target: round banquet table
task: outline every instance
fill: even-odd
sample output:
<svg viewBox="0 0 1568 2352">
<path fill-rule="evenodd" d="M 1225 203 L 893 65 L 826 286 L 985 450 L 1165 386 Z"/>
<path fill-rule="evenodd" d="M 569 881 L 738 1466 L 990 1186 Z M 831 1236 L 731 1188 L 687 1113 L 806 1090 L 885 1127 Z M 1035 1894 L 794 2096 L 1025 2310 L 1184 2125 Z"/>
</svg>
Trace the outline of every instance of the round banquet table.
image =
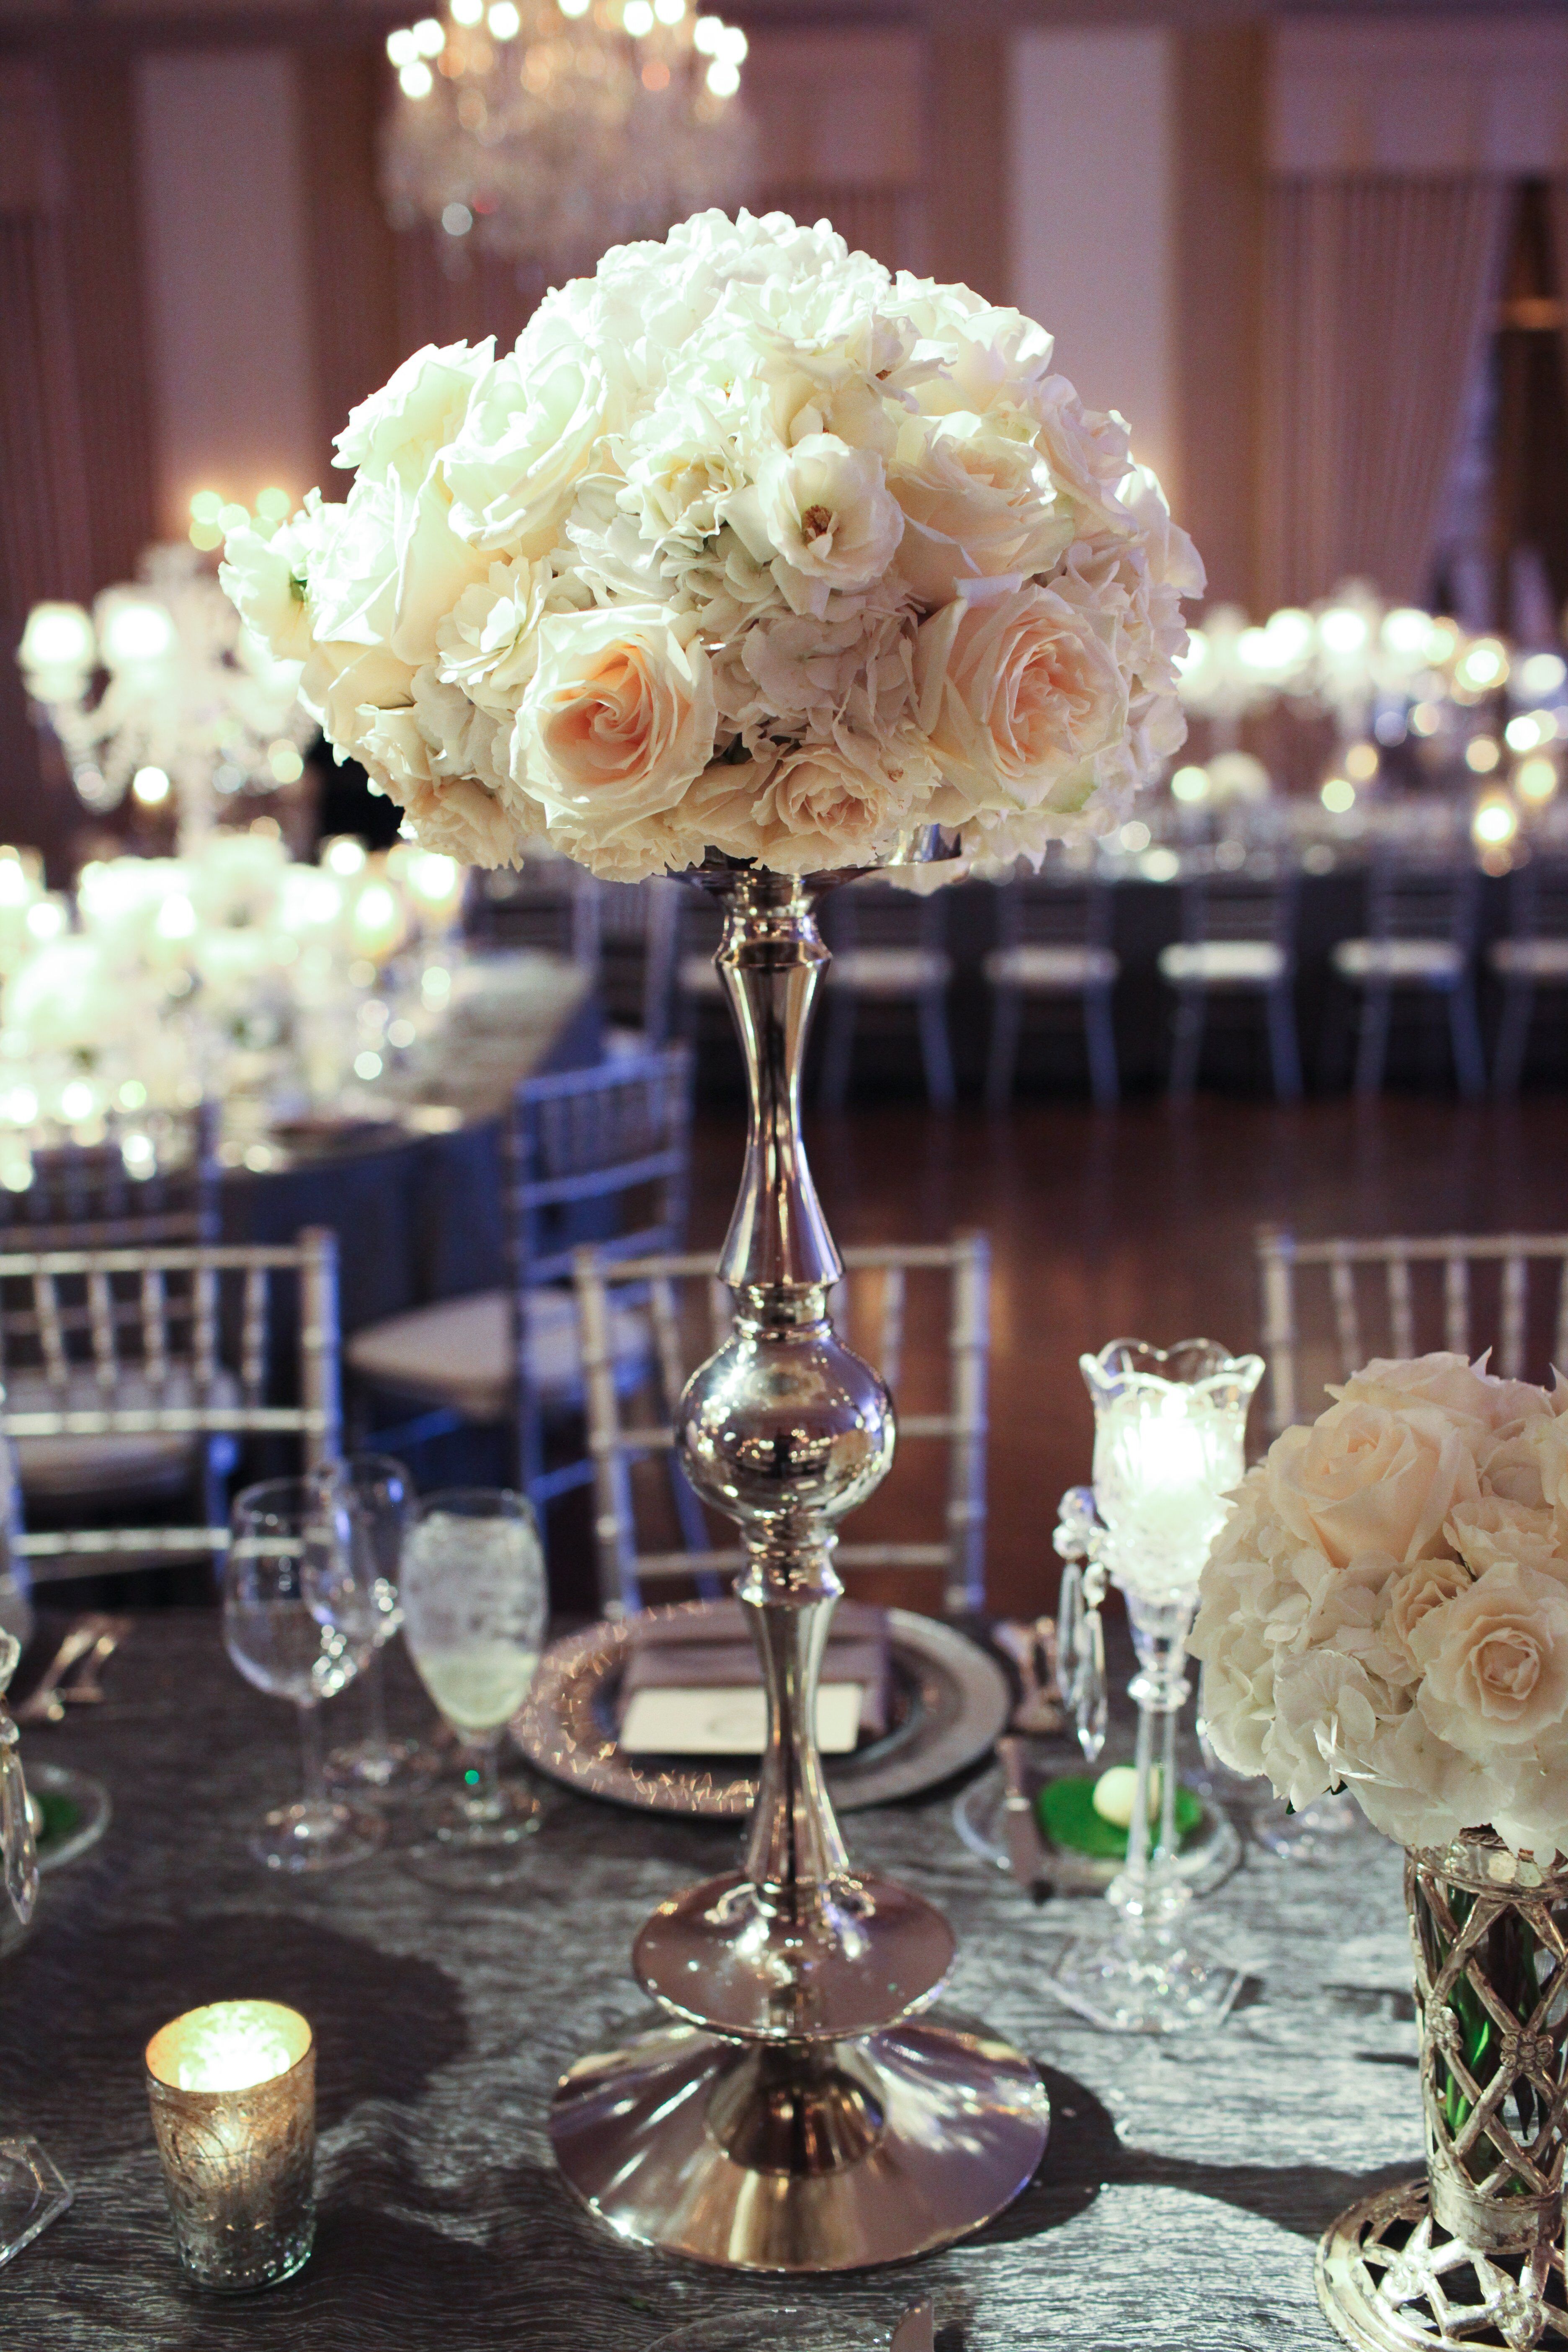
<svg viewBox="0 0 1568 2352">
<path fill-rule="evenodd" d="M 257 1172 L 241 1166 L 226 1171 L 221 1187 L 225 1240 L 281 1244 L 308 1226 L 328 1226 L 339 1234 L 340 1321 L 345 1337 L 371 1323 L 427 1303 L 494 1286 L 505 1279 L 506 1254 L 502 1202 L 503 1089 L 500 1098 L 464 1098 L 441 1108 L 446 1118 L 426 1128 L 390 1126 L 384 1137 L 363 1131 L 338 1149 L 277 1154 L 278 1166 Z M 600 1003 L 583 982 L 572 981 L 549 1019 L 520 1034 L 510 1080 L 591 1066 L 602 1052 L 603 1023 Z"/>
<path fill-rule="evenodd" d="M 34 1935 L 1 1965 L 0 2128 L 35 2131 L 75 2187 L 77 2203 L 0 2277 L 3 2341 L 50 2352 L 636 2352 L 689 2319 L 750 2315 L 762 2352 L 769 2311 L 787 2297 L 885 2324 L 931 2294 L 943 2352 L 1019 2352 L 1046 2343 L 1099 2352 L 1263 2352 L 1334 2343 L 1312 2297 L 1312 2242 L 1327 2221 L 1367 2188 L 1419 2169 L 1421 2136 L 1399 1853 L 1367 1832 L 1331 1863 L 1252 1856 L 1202 1912 L 1251 1973 L 1237 2011 L 1217 2038 L 1154 2043 L 1099 2033 L 1058 2007 L 1045 1986 L 1052 1950 L 1094 1907 L 1065 1901 L 1037 1908 L 961 1847 L 951 1825 L 952 1791 L 853 1819 L 851 1851 L 944 1906 L 962 1937 L 948 2010 L 976 2014 L 1039 2061 L 1054 2104 L 1052 2137 L 1038 2179 L 998 2221 L 968 2241 L 896 2270 L 784 2284 L 679 2266 L 616 2241 L 577 2207 L 552 2168 L 545 2125 L 561 2070 L 645 2013 L 627 1969 L 632 1936 L 656 1901 L 730 1862 L 732 1833 L 620 1811 L 555 1790 L 514 1891 L 466 1900 L 420 1884 L 389 1850 L 325 1884 L 269 1880 L 246 1853 L 247 1823 L 297 1785 L 291 1711 L 245 1685 L 223 1656 L 216 1615 L 174 1611 L 141 1622 L 110 1670 L 105 1706 L 25 1736 L 23 1752 L 89 1769 L 110 1784 L 115 1816 L 100 1846 L 47 1881 Z M 240 1994 L 280 1998 L 310 2017 L 319 2047 L 319 2234 L 313 2260 L 289 2285 L 231 2304 L 187 2292 L 176 2273 L 142 2084 L 141 2052 L 152 2031 L 191 2005 Z M 395 1714 L 419 1720 L 410 1676 L 393 1658 Z M 358 1736 L 353 1693 L 332 1704 L 328 1737 Z"/>
</svg>

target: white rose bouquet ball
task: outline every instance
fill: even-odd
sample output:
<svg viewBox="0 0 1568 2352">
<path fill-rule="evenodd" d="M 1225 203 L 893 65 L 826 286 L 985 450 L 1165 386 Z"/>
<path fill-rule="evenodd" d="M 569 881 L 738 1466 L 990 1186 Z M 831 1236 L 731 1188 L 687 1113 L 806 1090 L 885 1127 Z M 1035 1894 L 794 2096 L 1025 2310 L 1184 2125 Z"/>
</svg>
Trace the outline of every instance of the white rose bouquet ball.
<svg viewBox="0 0 1568 2352">
<path fill-rule="evenodd" d="M 336 446 L 355 481 L 342 505 L 312 496 L 282 530 L 231 534 L 222 579 L 244 616 L 280 657 L 304 662 L 303 697 L 340 753 L 359 759 L 427 846 L 487 866 L 511 863 L 539 836 L 606 878 L 631 880 L 699 862 L 708 848 L 798 872 L 876 862 L 911 824 L 942 824 L 976 856 L 1040 856 L 1050 837 L 1109 829 L 1136 786 L 1183 739 L 1174 663 L 1186 644 L 1179 600 L 1202 590 L 1202 568 L 1116 415 L 1090 411 L 1051 365 L 1051 338 L 1018 313 L 853 255 L 828 226 L 708 212 L 656 243 L 627 245 L 545 299 L 512 349 L 427 346 L 353 415 Z"/>
<path fill-rule="evenodd" d="M 1237 1490 L 1234 1510 L 1205 1570 L 1192 1649 L 1204 1662 L 1204 1700 L 1210 1737 L 1222 1759 L 1240 1772 L 1265 1774 L 1296 1808 L 1343 1784 L 1379 1829 L 1406 1846 L 1444 1847 L 1468 1829 L 1491 1827 L 1514 1850 L 1568 1854 L 1568 1390 L 1560 1378 L 1552 1394 L 1442 1353 L 1406 1361 L 1375 1360 L 1342 1387 L 1316 1423 L 1287 1430 Z"/>
</svg>

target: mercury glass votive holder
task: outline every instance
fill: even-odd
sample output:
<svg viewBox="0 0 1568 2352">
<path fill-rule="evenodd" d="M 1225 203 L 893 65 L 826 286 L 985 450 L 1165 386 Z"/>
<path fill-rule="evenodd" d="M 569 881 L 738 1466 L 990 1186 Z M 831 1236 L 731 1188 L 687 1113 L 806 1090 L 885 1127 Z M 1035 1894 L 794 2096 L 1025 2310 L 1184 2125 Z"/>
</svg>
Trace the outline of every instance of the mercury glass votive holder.
<svg viewBox="0 0 1568 2352">
<path fill-rule="evenodd" d="M 242 2293 L 277 2284 L 295 2274 L 309 2258 L 314 2232 L 314 2048 L 310 2027 L 296 2011 L 269 2000 L 232 2000 L 195 2009 L 163 2027 L 144 2053 L 150 2103 L 181 2267 L 191 2283 L 214 2292 Z"/>
</svg>

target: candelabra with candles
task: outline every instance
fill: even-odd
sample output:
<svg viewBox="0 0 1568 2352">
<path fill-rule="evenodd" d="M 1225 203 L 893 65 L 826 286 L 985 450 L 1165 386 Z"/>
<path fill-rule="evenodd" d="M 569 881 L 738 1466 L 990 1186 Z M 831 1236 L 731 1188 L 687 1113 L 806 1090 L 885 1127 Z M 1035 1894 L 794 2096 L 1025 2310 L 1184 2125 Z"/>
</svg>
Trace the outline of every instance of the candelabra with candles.
<svg viewBox="0 0 1568 2352">
<path fill-rule="evenodd" d="M 179 544 L 150 548 L 142 559 L 140 581 L 102 591 L 90 614 L 80 605 L 58 602 L 39 604 L 29 614 L 17 656 L 29 695 L 63 747 L 79 798 L 97 814 L 121 803 L 128 789 L 142 805 L 157 809 L 173 796 L 181 853 L 195 850 L 210 829 L 225 796 L 288 785 L 302 775 L 301 748 L 315 733 L 315 723 L 298 703 L 299 665 L 279 662 L 243 625 L 195 548 Z"/>
<path fill-rule="evenodd" d="M 1167 2032 L 1215 2024 L 1225 2017 L 1240 1980 L 1236 1969 L 1207 1963 L 1184 1948 L 1179 1921 L 1192 1891 L 1178 1869 L 1176 1722 L 1188 1691 L 1184 1654 L 1203 1567 L 1227 1513 L 1226 1496 L 1243 1476 L 1247 1408 L 1265 1366 L 1256 1355 L 1236 1358 L 1205 1339 L 1161 1350 L 1138 1340 L 1119 1340 L 1079 1360 L 1096 1411 L 1092 1489 L 1072 1489 L 1063 1502 L 1057 1545 L 1067 1561 L 1058 1621 L 1064 1677 L 1087 1746 L 1104 1735 L 1104 1650 L 1097 1614 L 1109 1580 L 1126 1598 L 1139 1667 L 1130 1688 L 1138 1707 L 1135 1790 L 1125 1867 L 1107 1893 L 1121 1920 L 1110 1937 L 1080 1938 L 1068 1948 L 1052 1978 L 1067 2003 L 1110 2030 Z M 1157 1834 L 1154 1802 L 1156 1726 L 1160 1750 Z"/>
</svg>

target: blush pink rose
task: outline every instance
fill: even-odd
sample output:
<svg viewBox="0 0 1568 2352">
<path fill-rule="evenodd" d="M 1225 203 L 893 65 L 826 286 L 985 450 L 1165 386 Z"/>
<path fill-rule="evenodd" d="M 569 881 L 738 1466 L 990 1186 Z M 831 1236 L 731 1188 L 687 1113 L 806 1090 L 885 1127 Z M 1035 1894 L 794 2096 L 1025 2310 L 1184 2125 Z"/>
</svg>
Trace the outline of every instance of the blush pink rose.
<svg viewBox="0 0 1568 2352">
<path fill-rule="evenodd" d="M 1440 1412 L 1418 1409 L 1397 1413 L 1374 1405 L 1346 1402 L 1333 1406 L 1311 1427 L 1288 1429 L 1271 1448 L 1267 1463 L 1268 1499 L 1283 1522 L 1300 1539 L 1317 1544 L 1335 1568 L 1344 1569 L 1359 1554 L 1381 1552 L 1404 1564 L 1442 1549 L 1442 1529 L 1456 1507 L 1479 1494 L 1474 1458 L 1460 1432 Z"/>
</svg>

